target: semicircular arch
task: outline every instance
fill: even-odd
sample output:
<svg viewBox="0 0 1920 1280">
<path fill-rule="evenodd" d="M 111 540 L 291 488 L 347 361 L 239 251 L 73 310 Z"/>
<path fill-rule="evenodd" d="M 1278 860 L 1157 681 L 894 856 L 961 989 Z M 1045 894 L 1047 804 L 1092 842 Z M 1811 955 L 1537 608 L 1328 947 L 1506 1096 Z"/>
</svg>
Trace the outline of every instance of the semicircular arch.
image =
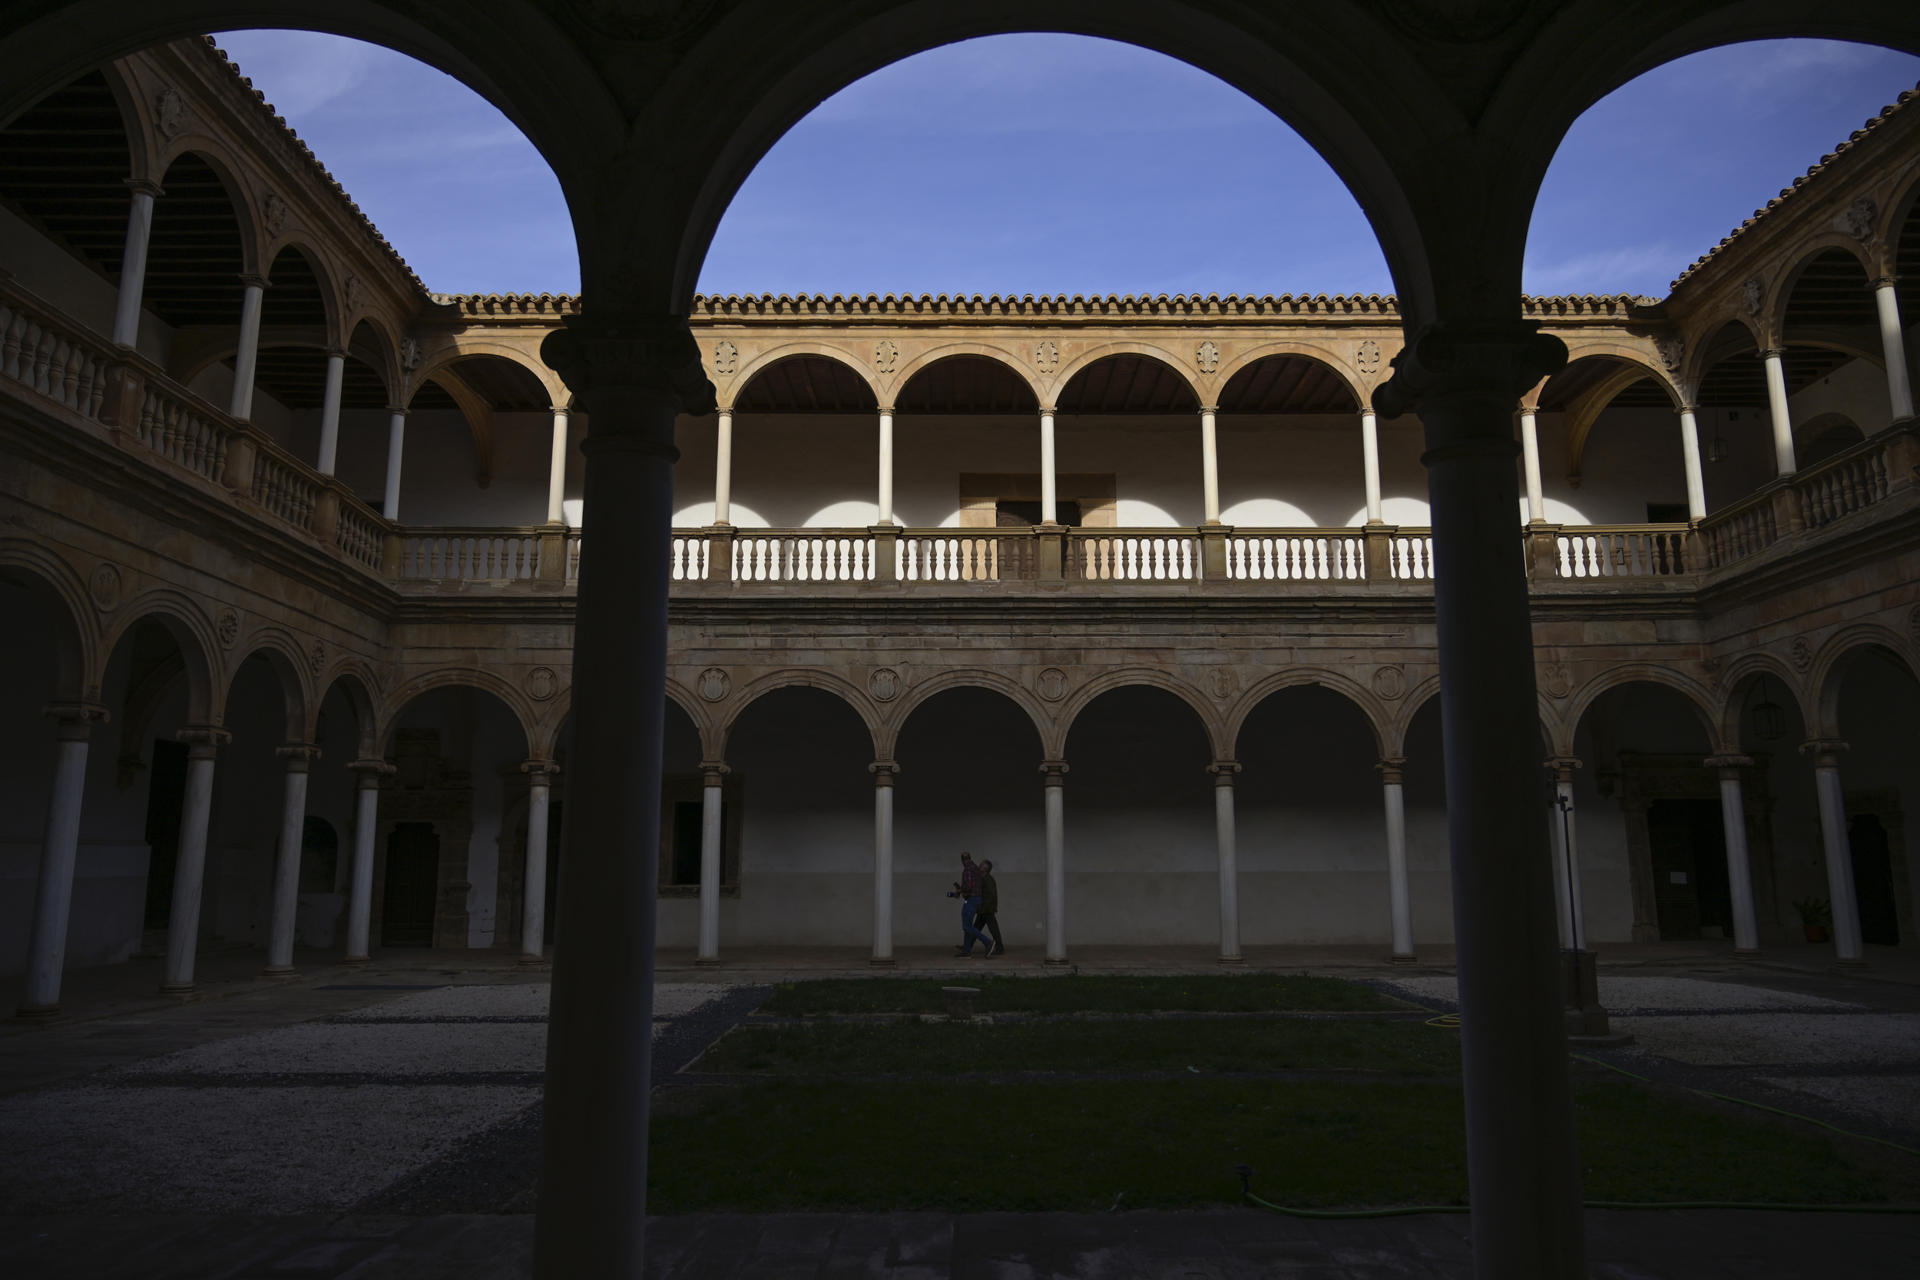
<svg viewBox="0 0 1920 1280">
<path fill-rule="evenodd" d="M 821 339 L 795 339 L 753 354 L 728 383 L 720 398 L 719 407 L 730 410 L 749 389 L 756 378 L 784 361 L 798 357 L 812 356 L 830 360 L 847 368 L 868 388 L 878 403 L 885 404 L 874 369 L 853 351 L 832 342 Z"/>
<path fill-rule="evenodd" d="M 196 598 L 168 586 L 146 589 L 123 603 L 116 611 L 111 624 L 102 632 L 92 687 L 99 688 L 104 678 L 104 669 L 118 645 L 137 624 L 150 618 L 166 628 L 181 653 L 188 688 L 187 724 L 219 724 L 224 715 L 225 691 L 232 680 L 221 668 L 214 630 Z"/>
<path fill-rule="evenodd" d="M 1240 734 L 1249 718 L 1271 696 L 1289 688 L 1316 687 L 1327 689 L 1348 701 L 1363 718 L 1371 731 L 1378 754 L 1385 756 L 1387 713 L 1372 692 L 1346 676 L 1324 668 L 1301 667 L 1274 673 L 1257 682 L 1243 694 L 1228 712 L 1222 731 L 1227 754 L 1222 759 L 1236 759 Z"/>
<path fill-rule="evenodd" d="M 765 695 L 781 688 L 810 687 L 822 689 L 837 696 L 846 703 L 867 731 L 870 745 L 876 749 L 881 737 L 878 720 L 868 699 L 849 681 L 832 673 L 815 669 L 792 668 L 776 671 L 758 678 L 742 689 L 714 730 L 715 759 L 723 759 L 733 730 L 749 707 Z M 871 759 L 882 758 L 877 753 Z"/>
<path fill-rule="evenodd" d="M 422 696 L 442 688 L 465 687 L 491 694 L 500 701 L 513 716 L 523 735 L 522 744 L 530 747 L 535 740 L 533 729 L 536 719 L 522 690 L 506 678 L 490 670 L 467 667 L 451 667 L 424 672 L 412 677 L 388 694 L 379 705 L 378 725 L 375 740 L 383 754 L 388 748 L 395 729 L 410 704 Z"/>
<path fill-rule="evenodd" d="M 1225 734 L 1219 718 L 1200 691 L 1168 672 L 1148 667 L 1129 667 L 1102 673 L 1085 682 L 1067 697 L 1053 723 L 1053 737 L 1046 745 L 1048 759 L 1065 759 L 1065 748 L 1076 720 L 1088 705 L 1105 693 L 1131 686 L 1153 687 L 1171 693 L 1185 703 L 1199 719 L 1214 759 L 1231 758 L 1224 754 Z"/>
<path fill-rule="evenodd" d="M 1106 360 L 1130 356 L 1150 359 L 1164 366 L 1186 389 L 1197 405 L 1204 403 L 1194 376 L 1179 355 L 1156 343 L 1131 339 L 1125 339 L 1106 343 L 1077 354 L 1073 359 L 1064 362 L 1048 381 L 1046 395 L 1041 403 L 1057 405 L 1061 395 L 1077 375 Z"/>
<path fill-rule="evenodd" d="M 1604 670 L 1590 679 L 1568 698 L 1561 718 L 1566 728 L 1566 747 L 1571 748 L 1571 742 L 1585 716 L 1599 698 L 1608 691 L 1632 684 L 1648 684 L 1673 690 L 1684 698 L 1695 713 L 1710 746 L 1715 744 L 1716 727 L 1713 696 L 1703 683 L 1663 665 L 1652 663 L 1627 663 Z"/>
<path fill-rule="evenodd" d="M 1755 649 L 1734 659 L 1720 670 L 1715 683 L 1718 696 L 1714 706 L 1717 750 L 1737 754 L 1741 747 L 1743 719 L 1748 695 L 1742 687 L 1751 679 L 1762 676 L 1776 677 L 1787 692 L 1804 723 L 1812 723 L 1806 712 L 1808 701 L 1803 683 L 1786 661 L 1766 650 Z"/>
<path fill-rule="evenodd" d="M 1354 398 L 1356 406 L 1363 409 L 1370 404 L 1371 392 L 1345 357 L 1333 348 L 1311 340 L 1294 337 L 1264 341 L 1239 350 L 1212 375 L 1204 375 L 1198 385 L 1206 388 L 1206 395 L 1200 403 L 1218 405 L 1221 397 L 1237 375 L 1266 359 L 1285 357 L 1295 357 L 1310 360 L 1322 366 L 1335 376 Z"/>
<path fill-rule="evenodd" d="M 1909 642 L 1896 629 L 1877 622 L 1857 622 L 1841 628 L 1823 643 L 1808 671 L 1808 687 L 1814 691 L 1817 719 L 1807 723 L 1810 737 L 1839 738 L 1838 709 L 1844 661 L 1853 652 L 1865 647 L 1878 647 L 1886 650 L 1901 662 L 1910 676 L 1920 682 L 1920 661 Z"/>
<path fill-rule="evenodd" d="M 1004 696 L 1025 712 L 1035 731 L 1037 744 L 1044 754 L 1053 723 L 1042 701 L 1027 687 L 1001 673 L 986 668 L 963 668 L 942 671 L 909 689 L 882 722 L 876 740 L 876 760 L 894 759 L 900 737 L 915 711 L 938 695 L 957 689 L 981 689 Z"/>
<path fill-rule="evenodd" d="M 906 361 L 895 374 L 880 383 L 886 394 L 879 396 L 883 404 L 898 404 L 900 396 L 916 375 L 947 359 L 969 356 L 981 357 L 1005 366 L 1033 395 L 1037 404 L 1044 406 L 1048 403 L 1043 397 L 1032 373 L 1024 367 L 1013 353 L 995 344 L 971 340 L 949 342 L 923 351 Z"/>
<path fill-rule="evenodd" d="M 265 656 L 273 667 L 286 703 L 286 742 L 313 742 L 321 698 L 311 677 L 310 657 L 296 637 L 277 624 L 260 625 L 239 638 L 233 649 L 236 659 L 225 676 L 220 698 L 223 711 L 230 704 L 234 686 L 246 661 L 257 655 Z"/>
<path fill-rule="evenodd" d="M 154 180 L 163 185 L 165 176 L 175 163 L 190 155 L 208 167 L 224 190 L 240 235 L 240 262 L 242 275 L 264 274 L 269 259 L 263 256 L 265 246 L 258 213 L 251 195 L 249 185 L 242 176 L 243 165 L 218 138 L 189 132 L 161 146 L 153 158 Z"/>
</svg>

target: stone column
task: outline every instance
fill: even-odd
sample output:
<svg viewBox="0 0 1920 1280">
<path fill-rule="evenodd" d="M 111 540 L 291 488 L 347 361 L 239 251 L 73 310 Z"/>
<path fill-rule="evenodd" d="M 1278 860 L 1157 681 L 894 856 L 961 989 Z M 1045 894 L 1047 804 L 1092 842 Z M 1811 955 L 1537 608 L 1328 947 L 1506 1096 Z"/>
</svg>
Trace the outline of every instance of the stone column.
<svg viewBox="0 0 1920 1280">
<path fill-rule="evenodd" d="M 1367 522 L 1371 524 L 1383 523 L 1383 513 L 1376 413 L 1370 407 L 1362 410 L 1361 417 L 1364 477 L 1366 500 Z"/>
<path fill-rule="evenodd" d="M 893 442 L 893 414 L 891 406 L 881 406 L 878 415 L 878 481 L 876 526 L 894 523 L 893 508 L 894 455 Z"/>
<path fill-rule="evenodd" d="M 725 525 L 730 523 L 730 481 L 732 442 L 732 409 L 720 409 L 717 415 L 715 480 L 715 505 L 714 524 Z"/>
<path fill-rule="evenodd" d="M 345 355 L 343 351 L 331 350 L 327 354 L 327 359 L 321 416 L 317 469 L 321 474 L 331 476 L 335 472 Z"/>
<path fill-rule="evenodd" d="M 1519 417 L 1527 501 L 1528 523 L 1538 523 L 1544 521 L 1543 489 L 1538 447 L 1536 415 L 1533 410 L 1521 410 Z"/>
<path fill-rule="evenodd" d="M 275 750 L 285 764 L 282 823 L 277 845 L 265 972 L 270 975 L 287 975 L 293 972 L 292 956 L 295 940 L 300 868 L 306 810 L 306 796 L 310 762 L 319 755 L 319 747 L 306 743 L 290 743 Z"/>
<path fill-rule="evenodd" d="M 23 1016 L 50 1016 L 58 1011 L 82 815 L 90 731 L 94 723 L 107 721 L 107 709 L 92 703 L 70 702 L 51 704 L 44 713 L 57 721 L 56 759 L 45 826 L 23 1000 L 18 1012 Z"/>
<path fill-rule="evenodd" d="M 242 275 L 241 279 L 244 289 L 240 324 L 235 356 L 234 377 L 229 406 L 229 415 L 242 421 L 249 420 L 254 389 L 264 292 L 268 282 L 262 276 Z"/>
<path fill-rule="evenodd" d="M 1052 406 L 1043 406 L 1040 415 L 1041 471 L 1041 519 L 1044 524 L 1057 524 L 1057 517 L 1054 412 Z"/>
<path fill-rule="evenodd" d="M 1065 933 L 1064 802 L 1064 779 L 1069 765 L 1060 761 L 1048 761 L 1039 766 L 1043 776 L 1045 827 L 1046 928 L 1044 963 L 1057 966 L 1067 964 Z"/>
<path fill-rule="evenodd" d="M 112 341 L 121 346 L 137 347 L 154 199 L 163 192 L 157 183 L 145 179 L 129 179 L 127 185 L 133 190 L 127 224 Z"/>
<path fill-rule="evenodd" d="M 1468 316 L 1420 328 L 1395 360 L 1395 377 L 1373 395 L 1376 408 L 1390 416 L 1417 407 L 1426 435 L 1436 577 L 1434 589 L 1462 1039 L 1469 1181 L 1476 1274 L 1485 1279 L 1569 1280 L 1586 1275 L 1583 1209 L 1566 1049 L 1560 955 L 1552 921 L 1553 885 L 1547 837 L 1537 805 L 1539 713 L 1524 559 L 1510 522 L 1519 505 L 1513 411 L 1521 394 L 1566 364 L 1566 344 L 1540 332 L 1537 322 Z"/>
<path fill-rule="evenodd" d="M 1679 417 L 1689 514 L 1689 520 L 1698 522 L 1707 514 L 1695 408 L 1689 404 L 1680 408 Z"/>
<path fill-rule="evenodd" d="M 1897 420 L 1914 416 L 1914 406 L 1905 346 L 1905 340 L 1899 312 L 1895 277 L 1885 276 L 1874 280 L 1876 307 L 1888 382 L 1891 418 Z"/>
<path fill-rule="evenodd" d="M 371 893 L 375 853 L 379 792 L 383 780 L 396 770 L 383 759 L 370 758 L 351 762 L 347 767 L 356 777 L 356 799 L 353 842 L 350 861 L 345 960 L 350 963 L 364 963 L 370 959 L 370 923 Z"/>
<path fill-rule="evenodd" d="M 385 488 L 382 513 L 385 519 L 393 522 L 398 520 L 403 457 L 404 433 L 408 410 L 404 408 L 389 407 L 389 436 Z"/>
<path fill-rule="evenodd" d="M 230 739 L 230 734 L 215 726 L 191 726 L 177 736 L 188 745 L 188 759 L 168 927 L 166 956 L 161 990 L 166 993 L 182 994 L 193 991 L 200 911 L 202 905 L 206 846 L 211 812 L 213 784 L 219 746 Z"/>
<path fill-rule="evenodd" d="M 552 435 L 546 523 L 556 525 L 564 522 L 564 500 L 569 422 L 569 410 L 556 405 L 552 410 Z"/>
<path fill-rule="evenodd" d="M 1829 888 L 1836 959 L 1841 964 L 1864 964 L 1862 941 L 1843 793 L 1838 766 L 1839 755 L 1848 749 L 1848 743 L 1833 739 L 1818 739 L 1803 743 L 1800 751 L 1813 757 L 1824 853 Z"/>
<path fill-rule="evenodd" d="M 1206 524 L 1218 524 L 1220 515 L 1216 421 L 1217 406 L 1208 405 L 1201 408 L 1202 479 L 1203 489 L 1203 517 Z"/>
<path fill-rule="evenodd" d="M 875 784 L 875 835 L 873 948 L 869 963 L 879 966 L 894 965 L 892 933 L 893 901 L 893 847 L 894 781 L 900 767 L 893 761 L 878 761 L 870 765 Z"/>
<path fill-rule="evenodd" d="M 1223 964 L 1244 964 L 1240 943 L 1237 895 L 1237 859 L 1234 792 L 1235 778 L 1241 767 L 1236 761 L 1216 761 L 1207 766 L 1214 779 L 1220 914 L 1220 940 L 1219 961 Z"/>
<path fill-rule="evenodd" d="M 1759 353 L 1763 359 L 1776 462 L 1777 476 L 1790 476 L 1797 471 L 1788 398 L 1784 382 L 1783 353 L 1778 350 L 1766 350 Z"/>
<path fill-rule="evenodd" d="M 701 866 L 696 964 L 718 964 L 719 902 L 723 878 L 723 858 L 724 778 L 731 770 L 723 762 L 702 762 L 703 788 Z"/>
<path fill-rule="evenodd" d="M 1554 779 L 1554 801 L 1549 816 L 1554 871 L 1557 925 L 1563 949 L 1585 950 L 1584 910 L 1580 881 L 1573 790 L 1573 771 L 1581 766 L 1581 761 L 1572 757 L 1552 757 L 1545 762 Z"/>
<path fill-rule="evenodd" d="M 520 769 L 528 775 L 528 829 L 526 834 L 522 900 L 521 964 L 539 964 L 545 960 L 544 926 L 546 911 L 546 887 L 548 874 L 551 779 L 560 769 L 553 761 L 535 759 L 523 762 Z"/>
<path fill-rule="evenodd" d="M 1746 814 L 1740 770 L 1753 764 L 1751 758 L 1739 755 L 1722 755 L 1708 758 L 1702 763 L 1718 772 L 1723 814 L 1724 843 L 1727 861 L 1736 955 L 1750 957 L 1759 955 L 1756 917 L 1747 838 Z"/>
<path fill-rule="evenodd" d="M 591 302 L 543 341 L 542 355 L 573 391 L 575 411 L 587 413 L 582 538 L 593 550 L 581 560 L 574 619 L 573 730 L 567 817 L 567 873 L 560 879 L 558 916 L 569 941 L 554 954 L 534 1272 L 542 1276 L 638 1276 L 645 1268 L 647 1166 L 667 624 L 675 415 L 712 412 L 715 398 L 686 319 L 621 309 L 618 294 Z"/>
<path fill-rule="evenodd" d="M 1390 959 L 1392 963 L 1413 963 L 1416 958 L 1412 939 L 1410 897 L 1406 853 L 1403 778 L 1405 757 L 1393 756 L 1382 759 L 1376 766 L 1382 777 L 1387 844 L 1392 949 Z"/>
</svg>

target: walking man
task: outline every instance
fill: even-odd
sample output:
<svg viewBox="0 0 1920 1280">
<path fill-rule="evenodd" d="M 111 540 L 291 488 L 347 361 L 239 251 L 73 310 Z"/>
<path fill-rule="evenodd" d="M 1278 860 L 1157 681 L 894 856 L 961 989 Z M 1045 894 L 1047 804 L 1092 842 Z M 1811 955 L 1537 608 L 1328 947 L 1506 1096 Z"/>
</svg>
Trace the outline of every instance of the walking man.
<svg viewBox="0 0 1920 1280">
<path fill-rule="evenodd" d="M 956 951 L 956 956 L 971 958 L 973 945 L 977 940 L 983 948 L 983 955 L 991 954 L 992 946 L 988 938 L 977 929 L 975 921 L 981 905 L 982 870 L 971 858 L 970 852 L 961 852 L 960 859 L 962 868 L 961 879 L 955 883 L 955 893 L 962 900 L 961 921 L 963 928 L 963 943 Z"/>
<path fill-rule="evenodd" d="M 992 873 L 994 863 L 989 859 L 981 861 L 981 904 L 975 919 L 976 931 L 991 932 L 993 945 L 986 955 L 995 956 L 1004 953 L 1005 948 L 997 920 L 997 886 Z"/>
</svg>

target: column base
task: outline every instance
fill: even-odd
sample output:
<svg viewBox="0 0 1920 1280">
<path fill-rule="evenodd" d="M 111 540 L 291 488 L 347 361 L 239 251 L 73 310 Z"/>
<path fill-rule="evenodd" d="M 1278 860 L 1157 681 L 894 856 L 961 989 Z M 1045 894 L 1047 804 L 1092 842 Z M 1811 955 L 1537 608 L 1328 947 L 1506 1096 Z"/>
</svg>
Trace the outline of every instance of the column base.
<svg viewBox="0 0 1920 1280">
<path fill-rule="evenodd" d="M 370 964 L 370 955 L 349 955 L 344 957 L 343 963 L 357 966 Z"/>
<path fill-rule="evenodd" d="M 868 962 L 870 966 L 890 968 L 897 967 L 897 960 L 891 956 L 870 956 Z"/>
<path fill-rule="evenodd" d="M 1067 967 L 1070 963 L 1068 959 L 1064 957 L 1046 957 L 1043 961 L 1043 965 L 1049 967 Z"/>
<path fill-rule="evenodd" d="M 1762 951 L 1758 948 L 1750 948 L 1746 949 L 1736 948 L 1733 953 L 1735 959 L 1751 961 L 1762 958 Z"/>
<path fill-rule="evenodd" d="M 260 976 L 264 978 L 277 979 L 283 979 L 295 976 L 297 970 L 291 965 L 278 966 L 268 965 L 261 972 Z"/>
<path fill-rule="evenodd" d="M 710 957 L 696 957 L 694 963 L 696 967 L 708 968 L 720 966 L 723 961 L 717 956 Z"/>
<path fill-rule="evenodd" d="M 1865 969 L 1869 963 L 1863 958 L 1836 958 L 1834 963 L 1836 968 L 1851 970 Z"/>
<path fill-rule="evenodd" d="M 1389 963 L 1396 965 L 1409 965 L 1417 963 L 1417 956 L 1413 954 L 1394 953 L 1389 956 Z"/>
<path fill-rule="evenodd" d="M 519 965 L 527 967 L 544 967 L 549 965 L 550 961 L 544 954 L 540 955 L 522 954 L 516 959 Z"/>
<path fill-rule="evenodd" d="M 191 982 L 177 983 L 163 983 L 159 987 L 160 994 L 167 996 L 185 996 L 193 994 L 196 989 L 195 984 Z"/>
<path fill-rule="evenodd" d="M 55 1005 L 21 1006 L 16 1009 L 15 1017 L 20 1020 L 27 1021 L 47 1021 L 59 1016 L 61 1006 Z"/>
<path fill-rule="evenodd" d="M 1217 963 L 1228 966 L 1244 966 L 1246 962 L 1244 956 L 1237 955 L 1222 955 L 1217 958 Z"/>
</svg>

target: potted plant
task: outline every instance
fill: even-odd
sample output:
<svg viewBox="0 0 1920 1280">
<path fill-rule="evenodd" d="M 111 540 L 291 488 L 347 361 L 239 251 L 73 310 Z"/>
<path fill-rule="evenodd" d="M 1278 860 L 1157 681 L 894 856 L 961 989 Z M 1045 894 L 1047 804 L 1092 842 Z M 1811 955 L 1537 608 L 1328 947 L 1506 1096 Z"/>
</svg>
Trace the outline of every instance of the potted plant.
<svg viewBox="0 0 1920 1280">
<path fill-rule="evenodd" d="M 1809 897 L 1793 903 L 1801 919 L 1806 940 L 1812 943 L 1820 943 L 1828 940 L 1831 923 L 1831 907 L 1827 898 Z"/>
</svg>

